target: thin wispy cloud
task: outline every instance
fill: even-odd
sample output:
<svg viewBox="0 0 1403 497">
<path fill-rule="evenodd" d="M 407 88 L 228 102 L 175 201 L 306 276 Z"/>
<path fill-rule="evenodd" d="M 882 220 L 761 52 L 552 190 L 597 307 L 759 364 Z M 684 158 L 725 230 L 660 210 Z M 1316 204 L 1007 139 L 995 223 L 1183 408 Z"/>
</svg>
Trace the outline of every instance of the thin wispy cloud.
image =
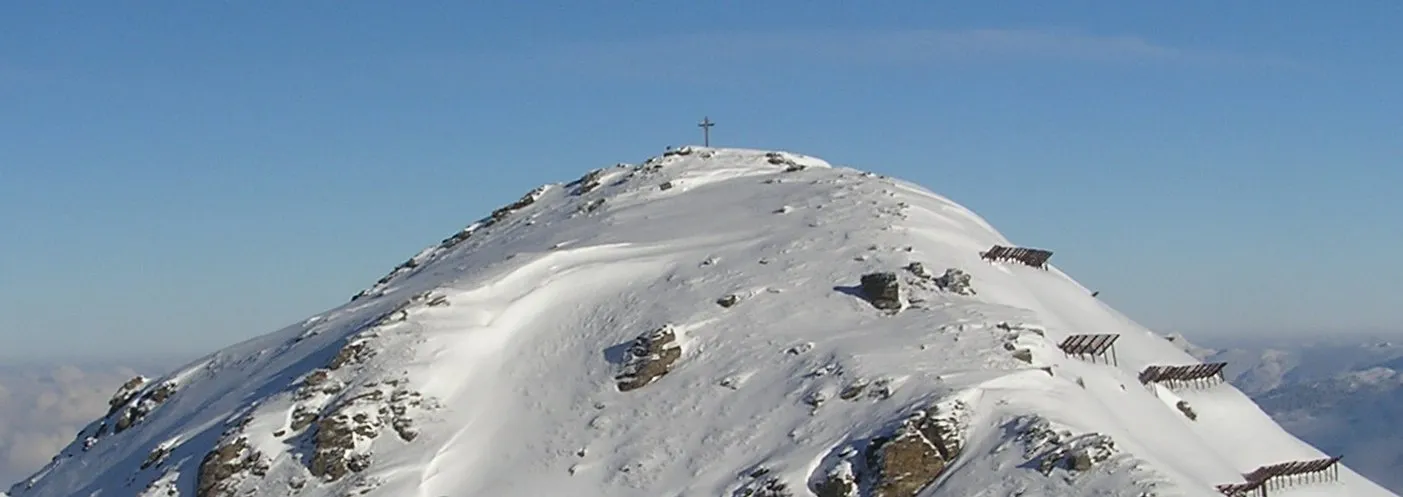
<svg viewBox="0 0 1403 497">
<path fill-rule="evenodd" d="M 947 64 L 1027 62 L 1068 62 L 1114 64 L 1147 63 L 1207 66 L 1278 68 L 1294 66 L 1290 60 L 1271 56 L 1253 56 L 1171 46 L 1142 37 L 1096 35 L 1070 30 L 1036 29 L 971 29 L 967 30 L 888 30 L 876 31 L 822 30 L 694 34 L 605 42 L 597 42 L 551 47 L 531 59 L 560 69 L 589 70 L 622 70 L 626 72 L 667 72 L 669 66 L 685 66 L 695 69 L 697 65 L 728 67 L 747 65 L 817 64 L 841 67 L 926 67 Z"/>
</svg>

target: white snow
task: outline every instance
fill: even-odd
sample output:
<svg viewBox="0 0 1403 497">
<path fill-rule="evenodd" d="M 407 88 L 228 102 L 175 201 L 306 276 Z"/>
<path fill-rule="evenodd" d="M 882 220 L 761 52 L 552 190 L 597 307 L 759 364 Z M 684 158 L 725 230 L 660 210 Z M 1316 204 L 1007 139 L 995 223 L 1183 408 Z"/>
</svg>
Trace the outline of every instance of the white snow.
<svg viewBox="0 0 1403 497">
<path fill-rule="evenodd" d="M 954 413 L 965 448 L 923 495 L 1153 495 L 1214 496 L 1216 484 L 1235 483 L 1258 466 L 1327 456 L 1285 432 L 1244 395 L 1229 385 L 1173 394 L 1188 401 L 1199 416 L 1193 422 L 1135 379 L 1145 365 L 1196 364 L 1192 356 L 1110 308 L 1054 266 L 1047 270 L 981 260 L 978 252 L 1010 241 L 969 210 L 913 184 L 840 167 L 800 154 L 691 147 L 639 165 L 598 170 L 580 183 L 548 185 L 531 193 L 534 202 L 473 226 L 467 239 L 428 248 L 357 300 L 277 332 L 222 350 L 146 387 L 174 381 L 180 389 L 126 432 L 104 435 L 86 452 L 81 447 L 96 422 L 39 475 L 10 489 L 12 497 L 160 494 L 170 487 L 192 497 L 204 455 L 241 435 L 266 461 L 265 475 L 229 479 L 239 489 L 262 495 L 340 496 L 361 487 L 371 496 L 716 496 L 752 486 L 747 475 L 762 467 L 797 495 L 809 495 L 817 477 L 853 470 L 839 455 L 851 452 L 913 413 L 937 403 Z M 368 455 L 368 467 L 329 484 L 307 472 L 313 436 L 290 429 L 295 406 L 327 413 L 372 390 L 382 399 L 338 410 L 349 418 L 363 413 L 374 436 L 355 436 L 354 451 Z M 640 389 L 620 393 L 613 380 L 634 337 L 665 325 L 674 327 L 682 352 L 672 371 Z M 1070 334 L 1116 333 L 1119 367 L 1067 359 L 1055 345 Z M 902 275 L 904 307 L 894 315 L 878 310 L 860 296 L 859 277 L 877 270 Z M 962 296 L 909 284 L 911 261 L 936 274 L 955 267 L 970 274 L 976 295 Z M 1272 495 L 1394 496 L 1345 468 L 1340 482 L 1299 487 Z M 332 392 L 297 393 L 309 373 L 324 367 L 353 339 L 369 352 L 328 373 Z M 1098 462 L 1087 471 L 1040 470 L 1038 462 L 1073 453 L 1094 454 Z M 392 404 L 418 435 L 407 441 L 392 430 Z M 140 469 L 153 449 L 164 443 L 172 448 L 163 463 Z M 839 395 L 854 384 L 867 384 L 863 394 L 848 400 Z M 730 308 L 716 302 L 730 293 L 739 298 Z M 1012 350 L 1028 350 L 1032 364 L 1015 358 Z"/>
</svg>

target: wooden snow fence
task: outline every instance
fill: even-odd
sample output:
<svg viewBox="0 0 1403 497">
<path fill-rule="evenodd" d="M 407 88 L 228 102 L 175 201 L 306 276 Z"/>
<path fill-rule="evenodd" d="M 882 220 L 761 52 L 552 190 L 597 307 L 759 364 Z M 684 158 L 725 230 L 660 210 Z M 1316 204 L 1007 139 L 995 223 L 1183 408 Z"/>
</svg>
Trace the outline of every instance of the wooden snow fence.
<svg viewBox="0 0 1403 497">
<path fill-rule="evenodd" d="M 1020 262 L 1031 267 L 1046 269 L 1046 264 L 1053 252 L 1041 249 L 1014 247 L 995 245 L 987 251 L 981 253 L 981 258 L 991 261 L 1006 261 L 1010 260 Z"/>
<path fill-rule="evenodd" d="M 1293 461 L 1260 467 L 1244 476 L 1246 482 L 1220 485 L 1215 488 L 1228 497 L 1268 497 L 1273 491 L 1286 489 L 1301 485 L 1332 482 L 1338 481 L 1339 463 L 1341 457 L 1336 457 L 1305 461 Z"/>
<path fill-rule="evenodd" d="M 1199 389 L 1212 387 L 1225 381 L 1223 371 L 1228 363 L 1209 363 L 1205 364 L 1170 366 L 1148 366 L 1139 375 L 1139 379 L 1142 384 L 1159 383 L 1171 389 L 1200 388 Z"/>
<path fill-rule="evenodd" d="M 1118 365 L 1113 345 L 1120 335 L 1114 334 L 1088 334 L 1084 335 L 1073 335 L 1066 338 L 1058 347 L 1069 356 L 1074 356 L 1080 359 L 1095 362 L 1105 361 L 1107 364 Z"/>
</svg>

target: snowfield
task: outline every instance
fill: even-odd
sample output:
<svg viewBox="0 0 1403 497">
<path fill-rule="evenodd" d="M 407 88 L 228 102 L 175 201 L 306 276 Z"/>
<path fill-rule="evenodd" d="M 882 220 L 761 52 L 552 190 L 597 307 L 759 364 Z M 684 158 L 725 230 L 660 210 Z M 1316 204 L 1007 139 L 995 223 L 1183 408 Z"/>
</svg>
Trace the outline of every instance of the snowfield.
<svg viewBox="0 0 1403 497">
<path fill-rule="evenodd" d="M 995 244 L 1015 246 L 971 211 L 915 185 L 790 153 L 689 147 L 634 165 L 599 169 L 572 183 L 546 185 L 412 258 L 347 304 L 274 333 L 222 350 L 163 378 L 134 380 L 114 396 L 110 415 L 92 423 L 42 471 L 8 490 L 11 497 L 296 495 L 301 496 L 807 496 L 1219 496 L 1218 484 L 1237 483 L 1259 466 L 1328 456 L 1288 434 L 1239 391 L 1224 383 L 1201 391 L 1171 391 L 1136 380 L 1144 366 L 1198 363 L 1169 341 L 1109 308 L 1061 271 L 980 259 Z M 1117 334 L 1118 367 L 1068 358 L 1056 345 L 1071 334 Z M 1304 484 L 1271 495 L 1371 497 L 1395 495 L 1342 467 L 1339 482 Z M 900 289 L 894 308 L 887 309 L 862 281 L 870 273 L 893 273 Z M 958 281 L 954 268 L 969 276 L 969 292 Z M 1175 407 L 1185 399 L 1196 420 Z"/>
</svg>

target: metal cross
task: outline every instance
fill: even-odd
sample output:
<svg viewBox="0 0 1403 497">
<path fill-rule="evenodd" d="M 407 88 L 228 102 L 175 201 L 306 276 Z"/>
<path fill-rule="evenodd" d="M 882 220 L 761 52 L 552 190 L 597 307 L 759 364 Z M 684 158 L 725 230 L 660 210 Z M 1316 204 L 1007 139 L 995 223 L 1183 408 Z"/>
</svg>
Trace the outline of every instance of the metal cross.
<svg viewBox="0 0 1403 497">
<path fill-rule="evenodd" d="M 709 146 L 709 130 L 716 123 L 709 121 L 708 117 L 704 117 L 701 123 L 697 125 L 702 128 L 704 132 L 704 146 Z"/>
</svg>

